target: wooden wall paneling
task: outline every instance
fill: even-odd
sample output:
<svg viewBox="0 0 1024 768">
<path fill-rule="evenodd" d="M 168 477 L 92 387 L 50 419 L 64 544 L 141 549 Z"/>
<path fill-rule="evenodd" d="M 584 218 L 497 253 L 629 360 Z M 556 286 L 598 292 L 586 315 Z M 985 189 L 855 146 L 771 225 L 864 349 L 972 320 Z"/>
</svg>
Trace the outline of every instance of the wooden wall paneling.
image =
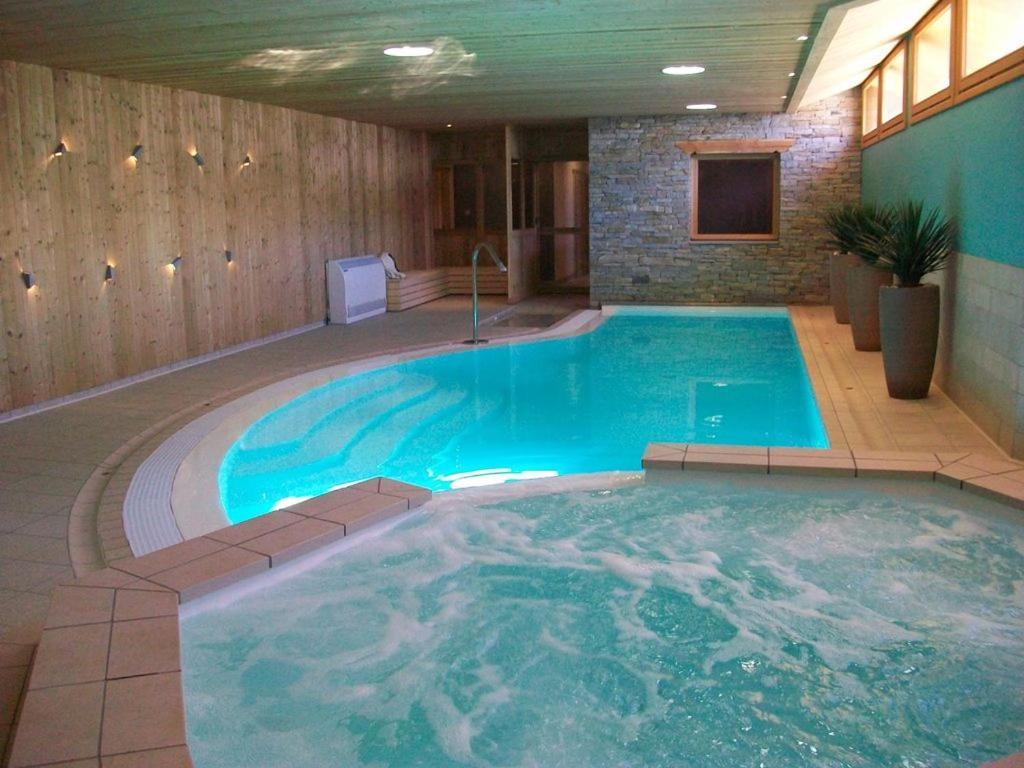
<svg viewBox="0 0 1024 768">
<path fill-rule="evenodd" d="M 135 272 L 140 269 L 139 253 L 142 247 L 139 233 L 144 221 L 142 210 L 144 171 L 140 164 L 149 160 L 142 124 L 142 86 L 123 82 L 114 82 L 102 90 L 102 105 L 98 107 L 98 114 L 107 116 L 106 123 L 107 167 L 106 179 L 110 192 L 103 201 L 109 216 L 107 224 L 109 234 L 105 253 L 99 254 L 99 280 L 110 327 L 112 378 L 119 378 L 132 373 L 135 334 L 131 286 L 138 278 Z M 114 280 L 105 281 L 103 271 L 108 263 L 116 268 Z M 132 150 L 139 143 L 143 144 L 143 154 L 138 160 L 130 159 Z M 151 156 L 153 147 L 148 147 Z"/>
<path fill-rule="evenodd" d="M 34 274 L 38 282 L 35 288 L 22 294 L 25 317 L 24 342 L 33 358 L 30 380 L 26 382 L 29 397 L 46 397 L 55 392 L 73 388 L 68 366 L 60 361 L 71 361 L 69 320 L 62 308 L 62 297 L 66 295 L 66 279 L 58 268 L 55 251 L 58 244 L 61 224 L 58 207 L 60 174 L 58 163 L 69 157 L 54 158 L 51 153 L 60 137 L 56 128 L 53 76 L 51 70 L 22 70 L 18 83 L 22 137 L 23 165 L 22 189 L 25 195 L 25 208 L 21 211 L 22 243 L 20 258 L 23 269 Z"/>
<path fill-rule="evenodd" d="M 359 127 L 363 144 L 362 155 L 365 159 L 364 206 L 364 217 L 366 232 L 366 240 L 364 244 L 367 253 L 379 253 L 383 248 L 381 220 L 381 194 L 379 145 L 380 137 L 380 127 L 373 125 L 360 123 Z"/>
<path fill-rule="evenodd" d="M 365 253 L 367 246 L 364 195 L 366 179 L 366 167 L 361 123 L 350 123 L 348 150 L 350 183 L 348 188 L 349 194 L 350 240 L 349 244 L 350 252 L 345 256 L 352 256 Z"/>
<path fill-rule="evenodd" d="M 0 61 L 0 134 L 7 139 L 0 144 L 0 198 L 7 202 L 0 205 L 0 411 L 12 408 L 15 401 L 13 387 L 26 378 L 23 373 L 30 370 L 31 358 L 21 353 L 27 351 L 21 341 L 25 332 L 23 287 L 19 278 L 18 254 L 23 242 L 19 220 L 24 208 L 24 174 L 21 167 L 22 153 L 22 136 L 17 84 L 18 70 L 10 63 Z"/>
<path fill-rule="evenodd" d="M 0 128 L 4 139 L 0 151 L 0 409 L 16 408 L 321 319 L 324 314 L 324 260 L 390 248 L 404 251 L 406 269 L 429 264 L 429 147 L 425 136 L 252 103 L 0 61 Z M 27 292 L 19 279 L 22 268 L 34 273 L 39 286 Z M 109 260 L 117 269 L 115 280 L 106 284 L 102 275 Z M 69 148 L 61 158 L 50 157 L 62 138 Z M 136 143 L 144 146 L 137 164 L 127 159 Z M 193 146 L 205 159 L 201 171 L 188 152 Z M 176 275 L 168 265 L 179 254 L 183 261 Z M 234 253 L 232 266 L 224 260 L 225 249 Z M 241 168 L 246 153 L 254 162 Z"/>
<path fill-rule="evenodd" d="M 103 306 L 99 266 L 93 268 L 106 251 L 109 222 L 103 208 L 107 196 L 103 188 L 107 169 L 107 144 L 105 132 L 94 120 L 93 92 L 99 90 L 99 78 L 92 76 L 72 76 L 65 72 L 56 72 L 54 79 L 54 99 L 57 130 L 75 150 L 59 158 L 53 165 L 57 175 L 52 215 L 60 222 L 53 255 L 57 266 L 59 291 L 50 299 L 54 313 L 67 323 L 66 353 L 70 355 L 69 365 L 58 366 L 56 370 L 66 374 L 67 380 L 58 384 L 59 388 L 83 389 L 114 377 L 110 369 L 111 345 L 108 314 Z"/>
</svg>

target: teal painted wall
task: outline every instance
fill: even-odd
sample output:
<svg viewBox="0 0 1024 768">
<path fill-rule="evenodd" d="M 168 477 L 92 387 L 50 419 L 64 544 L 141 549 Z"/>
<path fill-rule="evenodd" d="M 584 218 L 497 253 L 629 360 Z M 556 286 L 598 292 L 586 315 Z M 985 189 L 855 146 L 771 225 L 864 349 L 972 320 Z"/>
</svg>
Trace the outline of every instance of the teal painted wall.
<svg viewBox="0 0 1024 768">
<path fill-rule="evenodd" d="M 862 199 L 866 202 L 889 202 L 907 197 L 922 200 L 927 207 L 940 206 L 948 214 L 956 217 L 959 229 L 959 252 L 1024 268 L 1024 77 L 1013 81 L 923 121 L 862 151 Z"/>
</svg>

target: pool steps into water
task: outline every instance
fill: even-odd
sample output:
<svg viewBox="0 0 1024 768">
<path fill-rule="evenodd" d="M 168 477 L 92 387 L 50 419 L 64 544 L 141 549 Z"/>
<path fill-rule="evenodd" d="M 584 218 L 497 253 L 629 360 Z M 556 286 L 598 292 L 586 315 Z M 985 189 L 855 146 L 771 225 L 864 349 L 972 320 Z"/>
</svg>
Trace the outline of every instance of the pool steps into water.
<svg viewBox="0 0 1024 768">
<path fill-rule="evenodd" d="M 12 768 L 53 765 L 72 760 L 96 760 L 97 756 L 120 755 L 119 766 L 191 766 L 185 731 L 178 624 L 178 605 L 299 558 L 357 531 L 424 504 L 431 496 L 430 490 L 383 478 L 375 478 L 144 556 L 114 561 L 106 568 L 56 588 L 21 707 L 9 763 Z M 974 454 L 762 448 L 743 446 L 652 443 L 645 448 L 642 464 L 657 475 L 690 470 L 921 480 L 941 482 L 1024 511 L 1024 465 Z M 984 768 L 1023 768 L 1024 752 L 987 764 Z"/>
</svg>

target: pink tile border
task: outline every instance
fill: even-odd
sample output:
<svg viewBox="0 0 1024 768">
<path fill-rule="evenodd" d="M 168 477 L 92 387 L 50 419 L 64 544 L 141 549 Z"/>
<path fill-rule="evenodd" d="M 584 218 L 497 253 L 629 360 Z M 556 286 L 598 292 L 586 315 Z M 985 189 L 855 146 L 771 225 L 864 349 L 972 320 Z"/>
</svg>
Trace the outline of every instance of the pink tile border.
<svg viewBox="0 0 1024 768">
<path fill-rule="evenodd" d="M 829 449 L 757 448 L 692 444 L 651 443 L 647 446 L 642 459 L 643 469 L 663 471 L 689 470 L 767 474 L 900 479 L 940 482 L 1024 511 L 1024 464 L 1002 458 L 970 453 Z"/>
<path fill-rule="evenodd" d="M 59 586 L 52 593 L 50 614 L 35 659 L 9 756 L 9 768 L 87 764 L 192 767 L 186 740 L 181 670 L 178 606 L 187 601 L 245 579 L 337 541 L 359 529 L 422 505 L 432 496 L 426 489 L 384 478 L 377 478 L 306 501 L 289 508 L 142 556 L 115 560 L 109 567 Z"/>
</svg>

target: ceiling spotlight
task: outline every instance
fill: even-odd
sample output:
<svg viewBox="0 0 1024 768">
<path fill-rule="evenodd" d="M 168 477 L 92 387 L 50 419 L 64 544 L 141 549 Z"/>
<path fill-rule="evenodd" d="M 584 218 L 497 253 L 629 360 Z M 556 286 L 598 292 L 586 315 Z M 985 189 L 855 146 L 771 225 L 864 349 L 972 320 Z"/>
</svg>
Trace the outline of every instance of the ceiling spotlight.
<svg viewBox="0 0 1024 768">
<path fill-rule="evenodd" d="M 190 153 L 195 162 L 198 167 L 203 167 L 205 161 L 200 153 L 195 148 Z"/>
<path fill-rule="evenodd" d="M 141 157 L 143 150 L 143 144 L 138 144 L 134 146 L 131 152 L 131 157 L 138 161 Z"/>
<path fill-rule="evenodd" d="M 801 35 L 796 38 L 796 40 L 801 42 L 806 41 L 810 38 L 806 35 Z"/>
<path fill-rule="evenodd" d="M 65 144 L 62 140 L 55 148 L 52 153 L 54 157 L 60 157 L 68 150 Z"/>
<path fill-rule="evenodd" d="M 229 250 L 225 250 L 224 255 L 225 261 L 229 264 L 233 263 L 233 253 Z"/>
<path fill-rule="evenodd" d="M 789 78 L 795 77 L 796 73 L 794 72 L 789 72 L 788 75 Z"/>
<path fill-rule="evenodd" d="M 703 66 L 695 65 L 678 65 L 676 66 L 669 66 L 665 67 L 661 70 L 663 74 L 670 75 L 692 75 L 702 73 L 706 70 Z"/>
<path fill-rule="evenodd" d="M 182 257 L 177 255 L 169 264 L 170 268 L 176 273 L 181 267 L 182 263 Z"/>
<path fill-rule="evenodd" d="M 246 154 L 241 164 L 241 167 L 244 168 L 248 167 L 252 164 L 252 160 L 250 154 Z"/>
<path fill-rule="evenodd" d="M 116 268 L 111 264 L 107 264 L 105 268 L 104 277 L 104 281 L 111 281 L 115 278 L 116 272 Z"/>
<path fill-rule="evenodd" d="M 33 274 L 29 272 L 22 271 L 20 275 L 21 279 L 25 286 L 26 290 L 31 290 L 36 284 L 36 280 Z"/>
<path fill-rule="evenodd" d="M 453 126 L 453 124 L 451 123 L 447 123 L 446 126 L 448 128 L 452 128 Z"/>
<path fill-rule="evenodd" d="M 386 55 L 396 57 L 423 57 L 428 56 L 434 53 L 434 48 L 427 46 L 417 46 L 404 45 L 386 48 L 383 52 Z"/>
<path fill-rule="evenodd" d="M 712 103 L 698 103 L 694 104 L 689 104 L 685 106 L 689 110 L 701 111 L 708 110 L 712 110 L 717 108 L 717 105 Z"/>
</svg>

